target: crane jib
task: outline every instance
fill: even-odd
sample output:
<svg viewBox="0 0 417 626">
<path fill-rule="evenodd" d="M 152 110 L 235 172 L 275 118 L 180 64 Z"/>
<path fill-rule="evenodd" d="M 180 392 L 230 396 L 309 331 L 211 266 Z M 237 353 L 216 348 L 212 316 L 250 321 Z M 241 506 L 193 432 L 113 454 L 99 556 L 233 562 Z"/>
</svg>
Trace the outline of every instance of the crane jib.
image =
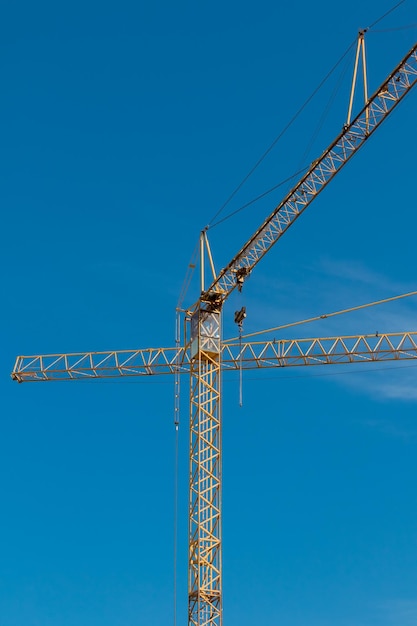
<svg viewBox="0 0 417 626">
<path fill-rule="evenodd" d="M 335 140 L 311 166 L 307 172 L 274 210 L 228 265 L 222 270 L 207 290 L 207 294 L 220 292 L 223 302 L 236 287 L 241 287 L 243 280 L 270 249 L 358 150 L 372 133 L 374 132 L 417 82 L 417 42 L 395 69 L 381 85 L 356 117 L 349 125 L 345 125 Z"/>
</svg>

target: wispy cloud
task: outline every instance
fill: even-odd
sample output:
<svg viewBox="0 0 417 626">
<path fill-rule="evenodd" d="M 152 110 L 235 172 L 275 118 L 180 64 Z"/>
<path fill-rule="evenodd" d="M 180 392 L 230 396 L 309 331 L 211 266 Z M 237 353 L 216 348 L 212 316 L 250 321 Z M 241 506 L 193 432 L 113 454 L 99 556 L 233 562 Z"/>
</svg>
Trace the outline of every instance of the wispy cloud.
<svg viewBox="0 0 417 626">
<path fill-rule="evenodd" d="M 362 420 L 362 424 L 366 427 L 376 430 L 390 437 L 403 440 L 404 442 L 411 441 L 415 441 L 417 438 L 417 429 L 413 427 L 408 428 L 404 425 L 400 424 L 393 418 L 392 420 L 386 419 L 368 419 Z"/>
<path fill-rule="evenodd" d="M 249 314 L 245 329 L 248 333 L 334 312 L 414 291 L 417 286 L 401 281 L 395 281 L 360 261 L 322 257 L 307 268 L 299 267 L 288 281 L 282 275 L 271 280 L 264 277 L 257 281 L 256 303 L 246 302 Z M 274 332 L 274 338 L 318 337 L 398 332 L 417 330 L 417 296 L 370 307 Z M 417 370 L 413 368 L 406 370 L 403 364 L 393 362 L 380 365 L 378 371 L 360 375 L 360 367 L 356 368 L 357 375 L 336 377 L 339 384 L 379 401 L 417 402 Z M 259 301 L 265 299 L 266 303 L 259 307 Z"/>
<path fill-rule="evenodd" d="M 381 623 L 394 626 L 415 626 L 417 623 L 417 599 L 393 599 L 382 603 L 376 608 L 381 616 Z"/>
<path fill-rule="evenodd" d="M 393 281 L 367 267 L 363 263 L 343 261 L 333 262 L 327 259 L 314 264 L 307 273 L 301 268 L 300 273 L 288 281 L 279 277 L 272 280 L 260 279 L 260 292 L 255 293 L 256 305 L 250 306 L 251 316 L 256 316 L 254 323 L 263 328 L 279 323 L 283 324 L 327 314 L 406 293 L 415 290 L 417 286 Z M 364 332 L 397 332 L 414 328 L 417 310 L 417 296 L 415 296 L 363 309 L 332 318 L 327 318 L 324 322 L 314 323 L 314 333 L 320 326 L 329 336 L 335 329 L 338 334 L 352 334 Z M 366 327 L 361 328 L 360 323 Z"/>
<path fill-rule="evenodd" d="M 406 285 L 399 282 L 401 281 L 392 281 L 385 275 L 369 267 L 361 261 L 353 259 L 331 259 L 327 257 L 321 257 L 315 264 L 317 271 L 321 271 L 329 277 L 333 276 L 339 280 L 343 280 L 344 283 L 348 282 L 352 283 L 356 286 L 360 285 L 369 287 L 373 289 L 391 290 L 394 289 L 406 289 Z"/>
<path fill-rule="evenodd" d="M 382 397 L 393 400 L 412 401 L 417 401 L 417 369 L 414 369 L 412 375 L 409 374 L 402 371 L 399 375 L 395 376 L 396 380 L 394 381 L 387 381 L 387 376 L 384 376 L 382 381 L 374 381 L 373 386 L 373 393 L 379 393 Z"/>
<path fill-rule="evenodd" d="M 417 623 L 417 600 L 411 599 L 392 599 L 365 607 L 365 614 L 360 617 L 355 616 L 349 617 L 345 615 L 340 615 L 334 616 L 330 619 L 313 619 L 309 622 L 315 626 L 333 626 L 336 624 L 339 626 L 415 626 Z"/>
<path fill-rule="evenodd" d="M 344 376 L 336 377 L 338 384 L 344 387 L 364 395 L 378 402 L 413 403 L 417 403 L 417 361 L 409 361 L 400 363 L 392 361 L 388 361 L 385 363 L 379 363 L 374 365 L 375 371 L 369 371 L 369 368 L 364 369 L 362 375 L 359 365 L 355 370 L 355 376 Z M 407 431 L 407 437 L 411 432 Z"/>
</svg>

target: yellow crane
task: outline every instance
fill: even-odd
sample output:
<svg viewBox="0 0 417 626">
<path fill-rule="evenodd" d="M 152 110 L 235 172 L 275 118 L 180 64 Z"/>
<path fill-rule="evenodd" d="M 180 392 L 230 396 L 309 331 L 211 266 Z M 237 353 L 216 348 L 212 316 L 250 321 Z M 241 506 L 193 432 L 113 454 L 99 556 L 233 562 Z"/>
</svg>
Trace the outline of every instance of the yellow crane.
<svg viewBox="0 0 417 626">
<path fill-rule="evenodd" d="M 188 374 L 190 379 L 190 432 L 188 598 L 188 626 L 221 626 L 223 622 L 222 611 L 222 536 L 221 525 L 222 397 L 221 370 L 317 365 L 411 359 L 417 359 L 417 332 L 270 341 L 223 341 L 222 336 L 222 311 L 225 301 L 235 289 L 241 290 L 245 281 L 256 265 L 381 124 L 417 82 L 417 44 L 415 44 L 369 99 L 365 88 L 365 106 L 351 122 L 351 102 L 347 122 L 340 133 L 226 266 L 217 275 L 215 271 L 206 231 L 202 231 L 200 240 L 201 294 L 197 301 L 183 312 L 185 322 L 183 344 L 172 348 L 150 348 L 138 350 L 21 356 L 17 358 L 11 377 L 18 382 L 89 379 L 108 377 L 151 376 L 157 374 Z M 363 31 L 359 36 L 355 68 L 355 75 L 361 51 L 365 69 Z M 205 286 L 205 262 L 207 258 L 212 276 L 211 284 Z M 240 326 L 245 315 L 244 309 L 236 313 L 235 320 Z"/>
</svg>

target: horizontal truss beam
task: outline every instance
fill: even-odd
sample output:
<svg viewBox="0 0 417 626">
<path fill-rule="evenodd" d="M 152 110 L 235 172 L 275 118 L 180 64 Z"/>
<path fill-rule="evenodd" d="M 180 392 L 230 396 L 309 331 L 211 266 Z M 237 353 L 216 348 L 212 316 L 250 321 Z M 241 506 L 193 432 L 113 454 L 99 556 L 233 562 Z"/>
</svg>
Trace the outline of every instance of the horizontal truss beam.
<svg viewBox="0 0 417 626">
<path fill-rule="evenodd" d="M 278 340 L 222 344 L 222 371 L 245 369 L 334 364 L 417 359 L 417 332 L 379 334 L 284 340 Z M 23 356 L 18 357 L 11 375 L 14 380 L 21 382 L 92 379 L 140 376 L 147 376 L 159 374 L 190 373 L 190 354 L 185 348 L 148 348 L 150 349 L 117 351 Z"/>
</svg>

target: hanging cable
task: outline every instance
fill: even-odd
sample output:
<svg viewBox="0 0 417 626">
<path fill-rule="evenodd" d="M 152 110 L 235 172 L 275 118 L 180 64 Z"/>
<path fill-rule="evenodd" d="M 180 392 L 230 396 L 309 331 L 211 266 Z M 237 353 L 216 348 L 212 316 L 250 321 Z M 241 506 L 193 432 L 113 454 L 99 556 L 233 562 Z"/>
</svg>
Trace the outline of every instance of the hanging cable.
<svg viewBox="0 0 417 626">
<path fill-rule="evenodd" d="M 300 160 L 300 164 L 305 162 L 319 134 L 322 129 L 325 122 L 328 117 L 331 108 L 337 95 L 339 92 L 349 66 L 349 59 L 346 59 L 346 61 L 336 85 L 332 93 L 317 125 L 316 129 L 313 133 L 311 138 L 304 152 L 303 156 Z"/>
<path fill-rule="evenodd" d="M 174 512 L 173 563 L 173 599 L 174 619 L 173 624 L 176 626 L 177 622 L 177 559 L 178 537 L 178 472 L 179 474 L 178 463 L 179 433 L 180 415 L 180 352 L 181 330 L 181 319 L 180 312 L 177 308 L 176 315 L 175 342 L 177 351 L 174 384 L 174 426 L 175 430 L 174 453 Z"/>
<path fill-rule="evenodd" d="M 349 46 L 337 62 L 321 81 L 304 103 L 293 116 L 274 140 L 243 179 L 226 200 L 210 221 L 208 226 L 211 226 L 212 222 L 216 219 L 247 181 L 272 150 L 278 142 L 290 128 L 317 93 L 356 43 L 356 38 Z"/>
<path fill-rule="evenodd" d="M 235 312 L 234 322 L 238 325 L 239 331 L 240 350 L 239 355 L 239 406 L 242 407 L 243 405 L 243 366 L 242 337 L 243 322 L 246 317 L 246 307 L 242 306 L 240 310 Z"/>
<path fill-rule="evenodd" d="M 379 29 L 373 30 L 372 29 L 371 34 L 379 33 L 378 34 L 382 33 L 393 32 L 397 31 L 404 30 L 412 29 L 417 27 L 417 23 L 414 23 L 406 25 L 384 29 Z"/>
<path fill-rule="evenodd" d="M 177 427 L 175 430 L 175 457 L 174 464 L 175 462 L 174 475 L 174 540 L 173 561 L 174 559 L 173 568 L 173 617 L 173 625 L 177 626 L 177 563 L 178 541 L 178 459 L 179 437 L 179 431 Z"/>
<path fill-rule="evenodd" d="M 243 405 L 243 369 L 242 365 L 243 365 L 242 342 L 242 325 L 239 325 L 239 339 L 240 343 L 239 362 L 239 406 L 242 407 Z"/>
<path fill-rule="evenodd" d="M 199 249 L 199 241 L 198 241 L 191 256 L 190 262 L 189 262 L 181 289 L 181 290 L 177 305 L 177 313 L 181 308 L 189 288 L 196 266 L 196 262 Z"/>
<path fill-rule="evenodd" d="M 297 177 L 307 171 L 309 166 L 306 166 L 293 174 L 289 177 L 264 192 L 253 199 L 227 215 L 215 223 L 211 225 L 211 230 L 215 227 L 229 219 L 246 208 L 250 206 L 261 199 L 265 197 L 280 187 L 289 182 L 296 177 Z"/>
<path fill-rule="evenodd" d="M 391 13 L 395 10 L 407 0 L 402 0 L 399 2 L 389 10 L 371 24 L 366 30 L 368 30 L 372 29 L 375 25 L 381 21 Z"/>
<path fill-rule="evenodd" d="M 272 188 L 230 214 L 221 220 L 218 220 L 214 225 L 213 223 L 239 191 L 280 140 L 293 124 L 329 78 L 355 45 L 357 40 L 355 39 L 348 47 L 336 63 L 325 76 L 319 84 L 278 135 L 250 170 L 233 191 L 215 214 L 208 224 L 210 228 L 224 221 L 265 196 L 278 187 Z M 364 30 L 368 31 L 390 14 L 407 0 L 402 0 L 388 11 L 382 15 Z"/>
<path fill-rule="evenodd" d="M 349 371 L 329 371 L 317 373 L 306 373 L 288 374 L 282 375 L 281 372 L 277 375 L 263 376 L 261 380 L 259 377 L 252 377 L 248 376 L 247 380 L 258 383 L 267 380 L 285 380 L 321 377 L 339 377 L 349 375 L 360 375 L 364 373 L 368 373 L 411 368 L 417 368 L 417 364 L 415 363 L 405 365 L 383 366 L 381 361 L 376 367 L 368 368 L 364 368 L 362 362 L 358 368 L 354 368 Z M 232 380 L 226 380 L 225 383 L 229 384 Z"/>
<path fill-rule="evenodd" d="M 360 305 L 346 309 L 333 312 L 298 321 L 256 332 L 243 335 L 244 339 L 255 336 L 300 325 L 329 318 L 346 313 L 393 301 L 416 295 L 417 295 L 417 291 L 411 292 L 373 302 Z M 238 340 L 240 337 L 234 337 L 223 342 L 226 344 Z"/>
</svg>

